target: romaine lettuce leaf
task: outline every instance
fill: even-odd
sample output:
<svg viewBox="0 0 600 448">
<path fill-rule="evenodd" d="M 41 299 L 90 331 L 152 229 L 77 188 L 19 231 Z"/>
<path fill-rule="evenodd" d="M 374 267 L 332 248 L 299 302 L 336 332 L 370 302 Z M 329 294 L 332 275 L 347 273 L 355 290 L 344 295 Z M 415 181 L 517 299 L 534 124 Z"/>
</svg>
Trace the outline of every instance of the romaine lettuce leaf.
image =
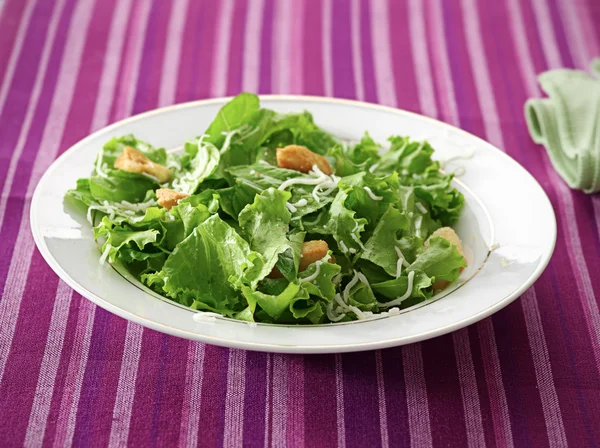
<svg viewBox="0 0 600 448">
<path fill-rule="evenodd" d="M 257 272 L 261 272 L 264 261 L 261 255 L 251 250 L 249 244 L 217 215 L 213 215 L 196 227 L 192 233 L 178 245 L 166 261 L 163 268 L 159 273 L 143 277 L 148 284 L 160 284 L 162 293 L 188 306 L 194 301 L 203 303 L 207 308 L 230 316 L 235 312 L 241 311 L 246 305 L 240 296 L 239 291 L 243 285 L 255 286 L 258 281 Z"/>
<path fill-rule="evenodd" d="M 420 270 L 426 273 L 428 276 L 433 277 L 437 280 L 445 280 L 451 282 L 457 279 L 462 268 L 466 267 L 465 259 L 451 243 L 445 239 L 440 237 L 432 237 L 429 242 L 429 247 L 419 255 L 407 270 Z"/>
</svg>

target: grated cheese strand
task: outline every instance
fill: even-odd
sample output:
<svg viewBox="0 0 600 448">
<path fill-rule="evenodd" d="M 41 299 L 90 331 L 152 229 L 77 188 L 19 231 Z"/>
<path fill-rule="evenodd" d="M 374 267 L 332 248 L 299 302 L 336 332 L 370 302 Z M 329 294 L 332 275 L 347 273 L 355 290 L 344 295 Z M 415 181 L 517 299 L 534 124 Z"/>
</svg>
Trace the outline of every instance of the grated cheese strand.
<svg viewBox="0 0 600 448">
<path fill-rule="evenodd" d="M 367 186 L 364 187 L 364 189 L 372 200 L 377 201 L 381 201 L 383 198 L 383 196 L 378 196 L 373 193 L 371 189 Z"/>
<path fill-rule="evenodd" d="M 399 305 L 405 300 L 409 298 L 412 292 L 413 286 L 414 281 L 415 271 L 410 271 L 408 275 L 408 283 L 406 292 L 402 295 L 391 301 L 386 303 L 377 302 L 380 308 L 387 308 Z"/>
<path fill-rule="evenodd" d="M 321 260 L 317 260 L 319 261 L 316 261 L 316 268 L 315 272 L 311 275 L 305 278 L 300 279 L 300 283 L 306 283 L 311 282 L 317 278 L 318 278 L 320 272 Z"/>
</svg>

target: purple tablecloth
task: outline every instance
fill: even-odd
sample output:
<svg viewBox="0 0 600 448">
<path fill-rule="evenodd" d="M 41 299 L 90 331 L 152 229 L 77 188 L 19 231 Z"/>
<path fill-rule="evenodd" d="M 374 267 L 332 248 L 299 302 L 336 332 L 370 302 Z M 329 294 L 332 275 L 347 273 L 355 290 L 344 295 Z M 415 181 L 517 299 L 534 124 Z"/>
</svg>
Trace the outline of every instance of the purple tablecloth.
<svg viewBox="0 0 600 448">
<path fill-rule="evenodd" d="M 530 141 L 523 116 L 523 102 L 539 94 L 535 74 L 553 67 L 586 67 L 592 56 L 600 56 L 600 3 L 596 0 L 348 0 L 311 1 L 235 0 L 8 0 L 0 2 L 0 289 L 0 446 L 191 446 L 466 446 L 594 446 L 600 441 L 600 197 L 570 191 L 551 168 L 545 152 Z M 490 141 L 519 161 L 538 179 L 552 201 L 559 222 L 556 252 L 546 272 L 520 299 L 483 322 L 446 336 L 400 348 L 334 356 L 288 356 L 230 350 L 179 339 L 134 325 L 91 304 L 60 281 L 35 249 L 29 227 L 29 208 L 32 191 L 45 169 L 62 152 L 89 133 L 124 117 L 177 102 L 235 94 L 243 90 L 265 93 L 294 93 L 354 98 L 403 108 L 447 121 Z"/>
</svg>

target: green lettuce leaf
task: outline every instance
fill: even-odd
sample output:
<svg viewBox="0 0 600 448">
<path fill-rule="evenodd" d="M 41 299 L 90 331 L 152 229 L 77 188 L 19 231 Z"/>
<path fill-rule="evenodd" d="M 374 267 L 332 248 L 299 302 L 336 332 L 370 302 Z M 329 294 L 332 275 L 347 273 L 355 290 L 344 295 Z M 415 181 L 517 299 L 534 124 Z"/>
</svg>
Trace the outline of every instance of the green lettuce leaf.
<svg viewBox="0 0 600 448">
<path fill-rule="evenodd" d="M 264 262 L 261 255 L 251 250 L 249 244 L 217 215 L 213 215 L 202 223 L 184 240 L 179 244 L 168 258 L 159 274 L 144 278 L 148 284 L 161 283 L 162 293 L 188 306 L 194 301 L 202 303 L 205 308 L 231 316 L 235 312 L 241 311 L 246 305 L 242 300 L 238 291 L 242 285 L 255 286 L 258 281 L 256 273 L 261 270 Z"/>
<path fill-rule="evenodd" d="M 360 257 L 368 260 L 384 269 L 389 275 L 395 277 L 397 273 L 397 265 L 399 258 L 396 249 L 399 245 L 399 240 L 398 236 L 401 231 L 407 229 L 409 225 L 409 221 L 405 214 L 390 206 L 377 225 L 372 235 L 365 244 L 365 248 Z"/>
<path fill-rule="evenodd" d="M 279 261 L 279 257 L 289 251 L 291 258 L 286 260 L 286 273 L 291 279 L 295 278 L 299 262 L 299 257 L 294 258 L 293 253 L 298 249 L 293 247 L 287 236 L 291 216 L 286 206 L 286 202 L 291 196 L 289 192 L 269 188 L 255 197 L 254 203 L 245 207 L 239 215 L 239 224 L 248 238 L 251 249 L 261 254 L 264 259 L 263 269 L 259 276 L 259 280 L 266 277 Z M 289 265 L 291 260 L 291 268 Z"/>
<path fill-rule="evenodd" d="M 445 239 L 440 237 L 435 237 L 430 239 L 428 248 L 420 254 L 407 270 L 420 270 L 426 273 L 429 277 L 433 277 L 437 280 L 446 280 L 451 282 L 457 279 L 460 274 L 460 269 L 466 267 L 465 259 L 451 243 Z"/>
</svg>

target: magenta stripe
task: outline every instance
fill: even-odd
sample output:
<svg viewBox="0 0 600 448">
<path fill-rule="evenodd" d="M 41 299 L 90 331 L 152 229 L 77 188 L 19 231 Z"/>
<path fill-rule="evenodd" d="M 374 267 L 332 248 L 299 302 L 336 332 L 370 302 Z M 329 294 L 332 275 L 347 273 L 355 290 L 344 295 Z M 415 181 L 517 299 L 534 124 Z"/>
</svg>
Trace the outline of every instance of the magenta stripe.
<svg viewBox="0 0 600 448">
<path fill-rule="evenodd" d="M 164 17 L 168 17 L 171 13 L 172 5 L 171 1 L 164 0 L 159 2 L 153 2 L 147 29 L 142 59 L 136 89 L 133 106 L 133 113 L 139 113 L 157 107 L 162 70 L 159 70 L 163 63 L 167 38 L 168 21 L 164 20 Z"/>
<path fill-rule="evenodd" d="M 349 98 L 355 98 L 354 79 L 354 73 L 352 60 L 351 43 L 350 16 L 350 2 L 338 2 L 333 2 L 331 34 L 325 38 L 331 40 L 333 64 L 333 94 L 336 97 Z"/>
<path fill-rule="evenodd" d="M 212 362 L 205 362 L 203 372 L 203 381 L 201 405 L 200 418 L 198 430 L 200 432 L 199 439 L 207 446 L 222 446 L 223 440 L 224 414 L 224 407 L 227 383 L 227 367 L 229 355 L 229 350 L 208 345 L 205 351 L 205 357 Z"/>
<path fill-rule="evenodd" d="M 24 17 L 24 12 L 27 2 L 22 0 L 10 0 L 3 6 L 0 16 L 0 29 L 2 29 L 3 40 L 0 43 L 0 86 L 4 81 L 8 67 L 8 62 L 14 49 L 18 30 Z"/>
<path fill-rule="evenodd" d="M 44 262 L 40 255 L 36 252 L 29 274 L 38 281 L 29 283 L 24 295 L 33 299 L 21 308 L 27 312 L 26 319 L 20 319 L 14 334 L 12 356 L 8 357 L 4 378 L 19 378 L 19 381 L 3 381 L 0 385 L 0 418 L 4 423 L 3 428 L 10 431 L 9 439 L 21 444 L 24 439 L 38 376 L 40 363 L 44 353 L 45 339 L 44 335 L 48 333 L 49 323 L 48 317 L 52 311 L 54 296 L 58 282 L 56 277 Z M 26 356 L 19 356 L 20 347 L 28 347 Z"/>
<path fill-rule="evenodd" d="M 325 355 L 320 356 L 313 355 L 305 357 L 305 386 L 304 395 L 305 443 L 307 447 L 316 446 L 337 446 L 337 430 L 335 360 L 333 356 Z"/>
<path fill-rule="evenodd" d="M 369 0 L 360 0 L 360 18 L 361 42 L 360 40 L 362 60 L 362 75 L 365 101 L 372 102 L 377 102 L 377 94 L 374 71 L 373 52 L 373 45 L 371 39 L 372 34 L 371 25 L 371 14 Z"/>
<path fill-rule="evenodd" d="M 229 51 L 229 60 L 227 78 L 227 95 L 234 95 L 240 93 L 242 89 L 242 81 L 243 69 L 242 71 L 245 30 L 246 24 L 246 17 L 248 9 L 248 1 L 245 0 L 236 2 L 236 6 L 234 10 L 231 33 L 231 39 Z"/>
<path fill-rule="evenodd" d="M 245 380 L 244 419 L 245 424 L 244 437 L 244 446 L 249 446 L 253 444 L 261 447 L 265 445 L 265 411 L 267 404 L 267 359 L 268 355 L 263 353 L 250 352 L 247 354 Z"/>
<path fill-rule="evenodd" d="M 410 434 L 408 424 L 408 413 L 406 401 L 405 380 L 403 367 L 402 348 L 395 348 L 382 351 L 382 362 L 386 387 L 386 398 L 388 425 L 389 446 L 410 446 Z"/>
<path fill-rule="evenodd" d="M 303 21 L 304 25 L 304 43 L 303 60 L 304 94 L 315 95 L 323 95 L 324 91 L 323 72 L 324 74 L 322 47 L 322 39 L 324 38 L 321 27 L 316 25 L 322 23 L 322 13 L 321 2 L 318 0 L 307 0 L 304 10 L 304 17 Z"/>
<path fill-rule="evenodd" d="M 456 446 L 467 446 L 467 435 L 463 412 L 451 412 L 453 404 L 461 401 L 460 383 L 457 369 L 452 337 L 448 335 L 422 343 L 423 364 L 427 387 L 427 393 L 429 404 L 433 446 L 447 445 Z"/>
<path fill-rule="evenodd" d="M 154 331 L 144 330 L 142 340 L 139 362 L 136 366 L 130 366 L 138 369 L 141 373 L 136 376 L 134 400 L 132 406 L 131 419 L 129 424 L 128 445 L 137 443 L 141 446 L 151 446 L 152 432 L 155 425 L 155 406 L 162 405 L 158 400 L 164 386 L 164 364 L 167 354 L 165 340 L 166 336 Z M 174 422 L 172 429 L 178 435 L 179 426 Z"/>
<path fill-rule="evenodd" d="M 287 430 L 287 436 L 286 438 L 287 446 L 305 446 L 305 437 L 304 419 L 305 411 L 304 392 L 306 385 L 304 379 L 304 363 L 303 356 L 290 356 L 288 360 L 288 385 L 287 422 L 286 426 Z"/>
<path fill-rule="evenodd" d="M 258 93 L 264 94 L 272 92 L 272 74 L 273 64 L 271 63 L 272 57 L 272 46 L 271 42 L 273 31 L 273 19 L 274 9 L 273 0 L 265 0 L 263 10 L 263 25 L 261 34 L 260 49 L 260 76 L 258 89 Z"/>
<path fill-rule="evenodd" d="M 347 409 L 361 409 L 361 413 L 349 412 L 345 414 L 346 438 L 346 444 L 351 447 L 380 446 L 381 442 L 377 385 L 375 365 L 375 351 L 366 353 L 350 354 L 343 355 L 344 379 L 344 404 Z"/>
</svg>

